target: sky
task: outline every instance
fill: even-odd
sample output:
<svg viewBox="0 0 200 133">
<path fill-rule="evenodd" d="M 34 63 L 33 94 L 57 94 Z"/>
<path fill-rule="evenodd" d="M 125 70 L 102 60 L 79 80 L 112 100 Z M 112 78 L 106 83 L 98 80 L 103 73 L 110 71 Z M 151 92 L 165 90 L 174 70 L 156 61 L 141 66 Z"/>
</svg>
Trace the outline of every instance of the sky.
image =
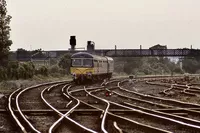
<svg viewBox="0 0 200 133">
<path fill-rule="evenodd" d="M 77 40 L 77 48 L 86 47 L 88 41 L 90 40 L 95 42 L 95 47 L 98 49 L 111 49 L 117 46 L 117 48 L 130 49 L 135 49 L 140 48 L 140 44 L 145 49 L 157 44 L 167 45 L 167 48 L 190 48 L 191 44 L 194 49 L 200 48 L 200 0 L 7 0 L 7 4 L 8 14 L 12 16 L 11 25 L 11 38 L 13 42 L 10 50 L 16 50 L 19 48 L 30 50 L 41 48 L 44 50 L 66 50 L 70 47 L 69 42 L 70 36 L 75 35 Z"/>
</svg>

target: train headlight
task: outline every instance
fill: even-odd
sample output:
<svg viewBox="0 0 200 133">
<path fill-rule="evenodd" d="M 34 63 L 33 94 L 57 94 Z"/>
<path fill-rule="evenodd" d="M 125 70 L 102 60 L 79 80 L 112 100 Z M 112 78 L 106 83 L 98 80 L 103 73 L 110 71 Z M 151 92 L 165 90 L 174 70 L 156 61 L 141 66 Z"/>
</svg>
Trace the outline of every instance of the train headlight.
<svg viewBox="0 0 200 133">
<path fill-rule="evenodd" d="M 72 77 L 76 77 L 76 74 L 75 73 L 71 74 L 74 76 Z"/>
<path fill-rule="evenodd" d="M 77 75 L 74 73 L 73 75 L 74 79 L 78 79 Z"/>
<path fill-rule="evenodd" d="M 88 77 L 89 76 L 92 76 L 92 73 L 91 72 L 87 72 Z"/>
</svg>

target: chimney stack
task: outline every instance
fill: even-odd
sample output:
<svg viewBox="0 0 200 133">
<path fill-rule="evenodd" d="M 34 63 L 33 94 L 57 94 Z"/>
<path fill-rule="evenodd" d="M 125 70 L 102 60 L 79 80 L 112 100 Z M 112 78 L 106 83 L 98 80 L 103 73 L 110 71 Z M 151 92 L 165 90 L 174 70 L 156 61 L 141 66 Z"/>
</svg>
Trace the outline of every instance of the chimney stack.
<svg viewBox="0 0 200 133">
<path fill-rule="evenodd" d="M 76 42 L 76 36 L 70 36 L 70 40 L 71 50 L 74 51 L 75 50 Z"/>
<path fill-rule="evenodd" d="M 95 47 L 95 43 L 92 41 L 87 41 L 87 51 L 94 51 Z"/>
</svg>

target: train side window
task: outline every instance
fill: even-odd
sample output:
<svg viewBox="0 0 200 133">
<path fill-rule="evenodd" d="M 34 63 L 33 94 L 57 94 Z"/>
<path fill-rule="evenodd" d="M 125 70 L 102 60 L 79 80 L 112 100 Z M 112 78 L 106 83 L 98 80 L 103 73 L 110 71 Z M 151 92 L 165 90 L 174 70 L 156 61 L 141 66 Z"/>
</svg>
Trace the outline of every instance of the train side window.
<svg viewBox="0 0 200 133">
<path fill-rule="evenodd" d="M 94 67 L 97 67 L 97 62 L 98 64 L 97 60 L 94 60 Z"/>
<path fill-rule="evenodd" d="M 101 61 L 98 61 L 99 67 L 102 67 L 102 65 Z"/>
</svg>

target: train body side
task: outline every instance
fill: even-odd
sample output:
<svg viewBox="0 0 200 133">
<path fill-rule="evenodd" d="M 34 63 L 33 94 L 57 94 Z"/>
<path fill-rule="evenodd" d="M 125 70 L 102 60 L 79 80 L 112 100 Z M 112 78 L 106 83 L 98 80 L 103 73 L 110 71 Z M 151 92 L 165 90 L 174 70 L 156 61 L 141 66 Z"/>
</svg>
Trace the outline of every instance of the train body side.
<svg viewBox="0 0 200 133">
<path fill-rule="evenodd" d="M 107 66 L 107 73 L 110 74 L 111 74 L 111 77 L 114 70 L 114 62 L 112 58 L 110 57 L 106 57 L 107 59 L 107 63 L 108 61 Z"/>
<path fill-rule="evenodd" d="M 76 81 L 81 81 L 89 79 L 93 80 L 97 80 L 105 78 L 110 78 L 112 75 L 114 67 L 113 59 L 109 57 L 106 57 L 98 56 L 83 52 L 81 52 L 74 54 L 71 58 L 71 62 L 72 62 L 70 70 L 72 75 L 73 75 L 73 79 Z"/>
</svg>

